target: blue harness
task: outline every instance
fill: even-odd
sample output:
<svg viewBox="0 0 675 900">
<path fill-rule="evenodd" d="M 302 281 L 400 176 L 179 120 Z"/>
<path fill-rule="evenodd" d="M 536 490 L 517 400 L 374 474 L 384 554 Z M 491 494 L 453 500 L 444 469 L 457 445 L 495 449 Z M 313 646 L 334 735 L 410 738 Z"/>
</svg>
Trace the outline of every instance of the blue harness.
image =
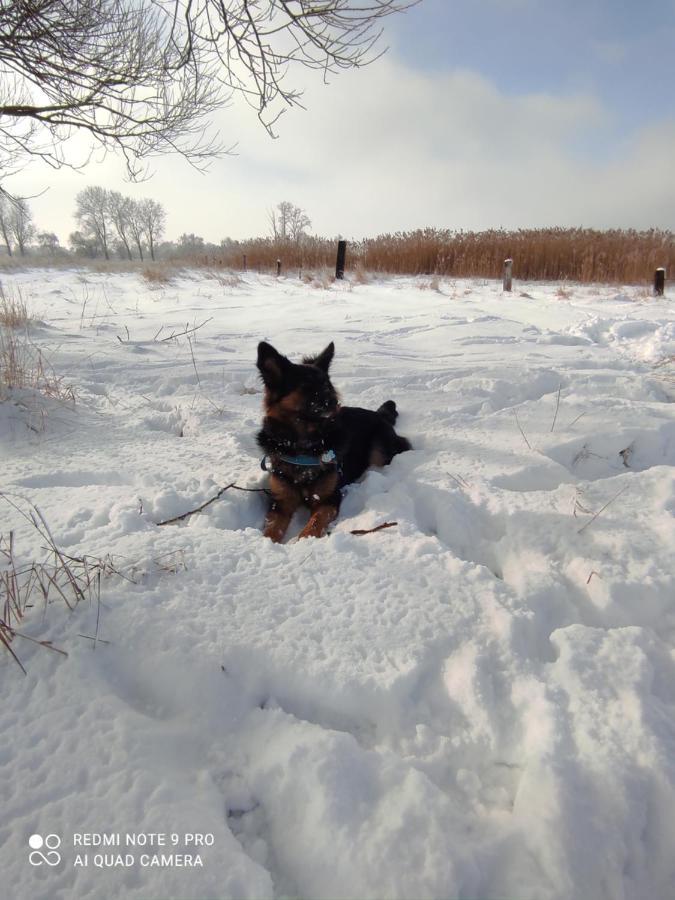
<svg viewBox="0 0 675 900">
<path fill-rule="evenodd" d="M 339 487 L 343 488 L 343 473 L 334 450 L 323 451 L 322 455 L 316 455 L 302 454 L 294 456 L 279 454 L 278 457 L 283 462 L 303 468 L 320 467 L 327 465 L 336 465 L 339 478 Z M 261 469 L 268 472 L 275 472 L 274 468 L 268 464 L 269 457 L 266 454 L 261 461 Z"/>
</svg>

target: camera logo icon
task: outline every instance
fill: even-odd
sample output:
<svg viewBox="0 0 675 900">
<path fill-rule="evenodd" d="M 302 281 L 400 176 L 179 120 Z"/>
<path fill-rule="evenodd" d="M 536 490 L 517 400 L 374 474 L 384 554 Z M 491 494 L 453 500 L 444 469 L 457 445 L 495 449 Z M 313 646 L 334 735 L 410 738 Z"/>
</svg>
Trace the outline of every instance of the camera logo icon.
<svg viewBox="0 0 675 900">
<path fill-rule="evenodd" d="M 44 838 L 38 834 L 34 834 L 29 837 L 28 843 L 31 850 L 29 854 L 29 861 L 32 866 L 39 866 L 43 864 L 50 866 L 55 866 L 59 864 L 61 860 L 61 854 L 57 851 L 61 844 L 61 840 L 59 836 L 55 834 L 48 834 Z M 47 848 L 44 852 L 42 848 Z"/>
</svg>

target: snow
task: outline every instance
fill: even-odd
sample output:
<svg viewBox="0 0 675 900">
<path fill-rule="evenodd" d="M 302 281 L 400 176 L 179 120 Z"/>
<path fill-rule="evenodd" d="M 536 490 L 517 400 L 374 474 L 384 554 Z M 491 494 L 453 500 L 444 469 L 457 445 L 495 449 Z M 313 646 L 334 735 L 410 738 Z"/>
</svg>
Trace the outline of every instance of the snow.
<svg viewBox="0 0 675 900">
<path fill-rule="evenodd" d="M 465 898 L 659 900 L 675 896 L 675 385 L 669 360 L 675 353 L 675 318 L 669 298 L 648 298 L 627 287 L 525 284 L 506 296 L 495 282 L 441 280 L 439 293 L 421 279 L 383 279 L 318 289 L 293 278 L 217 278 L 187 270 L 166 284 L 149 286 L 137 273 L 26 269 L 2 276 L 4 290 L 20 290 L 38 321 L 29 334 L 77 394 L 77 405 L 25 394 L 0 402 L 2 487 L 22 509 L 37 505 L 65 553 L 112 557 L 129 578 L 104 578 L 100 606 L 83 602 L 71 613 L 59 599 L 30 609 L 21 631 L 66 651 L 67 658 L 16 637 L 13 645 L 28 673 L 1 654 L 0 864 L 10 897 L 50 898 Z M 346 403 L 374 408 L 391 396 L 400 408 L 399 430 L 416 448 L 350 487 L 330 537 L 296 542 L 301 515 L 282 546 L 261 537 L 265 495 L 230 490 L 200 514 L 160 528 L 155 523 L 199 506 L 229 482 L 255 488 L 265 483 L 255 443 L 262 398 L 253 360 L 261 338 L 297 359 L 336 340 L 332 376 Z M 17 555 L 22 562 L 45 559 L 42 539 L 13 506 L 4 503 L 0 532 L 14 530 Z M 145 849 L 151 854 L 200 854 L 202 866 L 143 865 L 140 848 L 124 846 L 127 834 L 164 834 L 168 845 Z M 35 834 L 61 837 L 59 866 L 30 866 L 28 837 Z M 120 835 L 120 847 L 77 846 L 75 835 Z M 387 521 L 398 525 L 364 537 L 349 534 Z M 190 846 L 192 833 L 213 835 L 213 846 Z M 161 340 L 207 321 L 191 335 Z"/>
</svg>

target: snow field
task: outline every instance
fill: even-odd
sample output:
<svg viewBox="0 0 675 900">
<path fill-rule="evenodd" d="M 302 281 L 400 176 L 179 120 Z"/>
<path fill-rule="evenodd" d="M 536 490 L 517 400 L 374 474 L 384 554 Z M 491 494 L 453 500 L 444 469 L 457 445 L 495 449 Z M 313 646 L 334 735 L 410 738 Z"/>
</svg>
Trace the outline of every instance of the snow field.
<svg viewBox="0 0 675 900">
<path fill-rule="evenodd" d="M 385 897 L 643 900 L 675 896 L 675 525 L 675 386 L 666 360 L 675 353 L 675 320 L 668 299 L 643 301 L 627 290 L 573 286 L 560 298 L 554 286 L 532 284 L 506 298 L 494 283 L 442 281 L 440 294 L 405 278 L 316 290 L 296 281 L 249 275 L 231 286 L 192 272 L 152 290 L 137 275 L 29 270 L 4 277 L 4 288 L 21 289 L 39 322 L 30 334 L 78 391 L 76 408 L 28 397 L 0 404 L 1 488 L 39 506 L 64 551 L 119 558 L 135 581 L 105 581 L 100 610 L 82 603 L 72 615 L 58 603 L 30 612 L 23 631 L 67 650 L 68 660 L 25 641 L 14 645 L 29 673 L 0 657 L 5 694 L 0 709 L 0 853 L 3 870 L 17 898 L 132 898 Z M 255 439 L 262 398 L 253 360 L 263 337 L 296 359 L 336 340 L 333 380 L 347 404 L 375 407 L 391 396 L 400 408 L 399 430 L 416 448 L 349 488 L 331 536 L 294 543 L 304 520 L 299 516 L 284 546 L 261 538 L 265 495 L 232 491 L 184 523 L 157 528 L 156 522 L 194 508 L 232 481 L 251 488 L 264 484 Z M 74 868 L 73 832 L 211 832 L 216 838 L 200 869 Z M 63 834 L 64 863 L 51 871 L 27 865 L 28 834 Z M 40 538 L 7 506 L 0 531 L 13 529 L 22 559 L 41 559 Z M 397 527 L 362 537 L 348 532 L 395 520 Z M 208 320 L 191 338 L 160 338 Z M 88 642 L 99 614 L 102 645 Z M 40 402 L 42 429 L 30 431 Z"/>
</svg>

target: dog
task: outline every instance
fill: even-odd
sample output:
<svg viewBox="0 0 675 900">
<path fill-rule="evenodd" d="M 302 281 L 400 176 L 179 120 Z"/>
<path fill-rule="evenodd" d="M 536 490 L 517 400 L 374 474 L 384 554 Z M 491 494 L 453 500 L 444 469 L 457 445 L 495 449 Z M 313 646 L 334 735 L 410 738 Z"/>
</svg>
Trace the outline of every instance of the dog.
<svg viewBox="0 0 675 900">
<path fill-rule="evenodd" d="M 317 356 L 305 357 L 300 364 L 294 364 L 264 340 L 258 344 L 257 366 L 264 385 L 264 420 L 256 441 L 265 454 L 261 465 L 269 474 L 270 506 L 264 523 L 264 535 L 281 543 L 296 509 L 303 504 L 309 508 L 311 516 L 299 537 L 322 537 L 338 514 L 342 497 L 342 488 L 358 479 L 371 465 L 382 466 L 389 464 L 395 455 L 412 449 L 410 442 L 395 432 L 394 427 L 398 414 L 395 403 L 389 399 L 376 411 L 343 406 L 328 374 L 335 350 L 333 341 Z"/>
</svg>

